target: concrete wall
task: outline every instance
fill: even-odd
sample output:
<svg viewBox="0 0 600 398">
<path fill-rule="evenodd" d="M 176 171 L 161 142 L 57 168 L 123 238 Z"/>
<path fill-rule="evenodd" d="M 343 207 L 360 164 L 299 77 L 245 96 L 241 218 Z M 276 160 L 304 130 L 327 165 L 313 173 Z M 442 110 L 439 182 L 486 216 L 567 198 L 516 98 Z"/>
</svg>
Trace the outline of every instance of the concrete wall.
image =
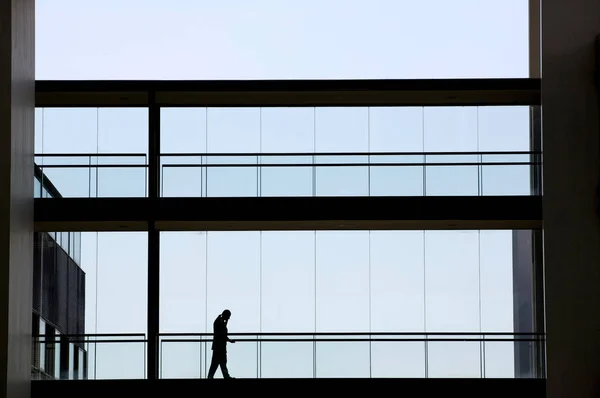
<svg viewBox="0 0 600 398">
<path fill-rule="evenodd" d="M 598 100 L 594 84 L 594 44 L 596 35 L 600 32 L 600 2 L 596 0 L 542 0 L 542 121 L 544 161 L 544 215 L 545 282 L 547 348 L 547 394 L 548 398 L 563 397 L 600 397 L 600 223 L 598 215 L 599 151 L 600 153 Z"/>
<path fill-rule="evenodd" d="M 30 397 L 32 275 L 33 213 L 33 185 L 34 93 L 34 0 L 0 0 L 0 381 L 0 397 Z"/>
</svg>

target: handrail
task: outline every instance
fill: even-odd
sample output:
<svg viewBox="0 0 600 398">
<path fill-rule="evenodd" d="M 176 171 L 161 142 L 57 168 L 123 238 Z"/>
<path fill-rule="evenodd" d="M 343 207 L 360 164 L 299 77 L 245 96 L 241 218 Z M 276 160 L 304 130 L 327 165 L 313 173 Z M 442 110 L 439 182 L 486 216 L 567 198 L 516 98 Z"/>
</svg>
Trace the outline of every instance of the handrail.
<svg viewBox="0 0 600 398">
<path fill-rule="evenodd" d="M 213 157 L 254 157 L 259 156 L 272 157 L 283 157 L 322 156 L 423 156 L 431 156 L 438 155 L 442 156 L 457 155 L 543 155 L 541 151 L 475 151 L 437 152 L 433 151 L 413 152 L 383 152 L 379 151 L 367 152 L 362 151 L 358 152 L 258 152 L 240 152 L 228 153 L 216 152 L 194 153 L 161 153 L 160 156 L 175 157 L 198 157 L 202 156 Z M 36 153 L 33 157 L 146 157 L 149 155 L 142 153 L 40 153 Z"/>
</svg>

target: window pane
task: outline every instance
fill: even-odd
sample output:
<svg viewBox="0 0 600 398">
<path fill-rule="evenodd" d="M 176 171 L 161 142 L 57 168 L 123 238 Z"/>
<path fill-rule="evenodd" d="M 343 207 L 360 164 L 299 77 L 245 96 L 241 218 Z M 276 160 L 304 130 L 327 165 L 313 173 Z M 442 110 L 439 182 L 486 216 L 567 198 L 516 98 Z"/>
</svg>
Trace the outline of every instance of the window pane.
<svg viewBox="0 0 600 398">
<path fill-rule="evenodd" d="M 207 332 L 212 332 L 213 321 L 225 308 L 233 312 L 228 327 L 230 333 L 260 331 L 260 232 L 209 232 L 207 239 Z M 228 346 L 228 367 L 232 376 L 242 378 L 257 377 L 257 344 L 252 342 L 241 342 Z"/>
<path fill-rule="evenodd" d="M 365 231 L 317 231 L 316 236 L 316 302 L 317 307 L 316 328 L 318 332 L 365 332 L 369 330 L 369 234 Z"/>
<path fill-rule="evenodd" d="M 261 285 L 262 308 L 261 331 L 266 332 L 311 332 L 315 330 L 315 232 L 309 231 L 300 231 L 268 232 L 262 232 Z M 312 353 L 312 346 L 308 352 Z"/>
<path fill-rule="evenodd" d="M 423 107 L 370 107 L 369 128 L 370 152 L 422 152 L 424 135 L 423 126 Z"/>
<path fill-rule="evenodd" d="M 316 109 L 315 120 L 316 135 L 315 136 L 315 150 L 318 152 L 369 152 L 369 115 L 368 108 L 346 107 L 348 108 L 332 108 L 322 107 Z"/>
<path fill-rule="evenodd" d="M 47 154 L 58 153 L 96 153 L 98 148 L 98 110 L 95 108 L 43 108 L 42 143 L 42 152 Z"/>
<path fill-rule="evenodd" d="M 206 152 L 206 108 L 161 108 L 161 116 L 160 120 L 161 126 L 161 153 L 202 153 Z"/>
<path fill-rule="evenodd" d="M 98 153 L 131 153 L 148 154 L 148 108 L 98 108 Z"/>
<path fill-rule="evenodd" d="M 424 151 L 429 152 L 473 152 L 478 150 L 477 129 L 477 107 L 424 107 Z"/>
<path fill-rule="evenodd" d="M 260 109 L 256 108 L 209 108 L 207 111 L 207 150 L 210 153 L 256 153 L 260 152 L 260 138 L 261 118 Z"/>
<path fill-rule="evenodd" d="M 480 106 L 478 109 L 478 125 L 479 151 L 530 151 L 530 108 L 525 106 Z"/>
<path fill-rule="evenodd" d="M 314 151 L 315 131 L 315 112 L 314 108 L 261 108 L 261 153 L 309 153 Z"/>
</svg>

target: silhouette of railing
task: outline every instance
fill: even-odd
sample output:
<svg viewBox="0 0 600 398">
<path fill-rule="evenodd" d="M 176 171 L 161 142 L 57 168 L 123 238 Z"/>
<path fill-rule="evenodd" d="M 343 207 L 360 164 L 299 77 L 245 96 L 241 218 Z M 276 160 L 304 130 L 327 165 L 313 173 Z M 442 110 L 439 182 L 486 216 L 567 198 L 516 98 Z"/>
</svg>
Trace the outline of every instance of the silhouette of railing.
<svg viewBox="0 0 600 398">
<path fill-rule="evenodd" d="M 544 334 L 530 333 L 522 334 L 506 333 L 338 333 L 231 333 L 229 337 L 235 340 L 237 344 L 229 344 L 229 370 L 235 376 L 257 378 L 309 378 L 354 377 L 372 378 L 385 377 L 437 378 L 457 377 L 474 378 L 539 378 L 545 376 L 539 367 L 545 339 Z M 160 335 L 160 378 L 205 378 L 210 365 L 212 334 L 190 334 L 166 333 Z"/>
<path fill-rule="evenodd" d="M 91 334 L 79 335 L 73 334 L 39 335 L 33 336 L 32 378 L 64 380 L 93 379 L 146 379 L 146 354 L 148 341 L 145 334 L 130 333 L 128 334 Z"/>
<path fill-rule="evenodd" d="M 398 378 L 544 378 L 545 374 L 540 365 L 544 350 L 545 335 L 541 333 L 415 332 L 328 332 L 306 333 L 230 333 L 230 337 L 237 343 L 228 345 L 230 371 L 235 377 L 250 378 L 327 378 L 336 377 L 369 378 L 393 377 Z M 34 378 L 70 380 L 83 379 L 146 379 L 146 351 L 148 340 L 145 334 L 87 334 L 79 335 L 34 336 L 32 374 Z M 160 378 L 205 378 L 211 359 L 212 333 L 161 333 L 159 337 Z M 76 351 L 80 357 L 75 360 Z"/>
<path fill-rule="evenodd" d="M 162 154 L 160 165 L 160 188 L 162 197 L 216 197 L 331 196 L 439 196 L 538 195 L 539 191 L 532 182 L 541 169 L 541 154 L 534 152 L 436 152 L 405 153 L 294 153 Z M 42 186 L 36 186 L 35 197 L 53 197 L 52 191 L 59 192 L 62 197 L 146 197 L 148 193 L 148 167 L 147 154 L 36 154 L 36 173 Z M 44 185 L 51 186 L 51 190 L 43 189 Z"/>
</svg>

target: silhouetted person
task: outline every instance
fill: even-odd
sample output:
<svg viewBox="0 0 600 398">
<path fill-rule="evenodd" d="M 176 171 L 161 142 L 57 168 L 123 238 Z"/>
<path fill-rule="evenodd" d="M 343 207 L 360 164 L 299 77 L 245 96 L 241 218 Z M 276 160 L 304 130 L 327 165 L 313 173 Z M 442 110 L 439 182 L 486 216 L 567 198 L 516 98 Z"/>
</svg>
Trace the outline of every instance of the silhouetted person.
<svg viewBox="0 0 600 398">
<path fill-rule="evenodd" d="M 213 330 L 212 359 L 207 378 L 212 379 L 219 365 L 223 376 L 226 380 L 232 378 L 229 374 L 227 367 L 227 355 L 226 346 L 228 342 L 235 343 L 234 340 L 229 339 L 228 334 L 227 324 L 231 316 L 231 311 L 225 309 L 215 320 L 213 324 Z"/>
</svg>

